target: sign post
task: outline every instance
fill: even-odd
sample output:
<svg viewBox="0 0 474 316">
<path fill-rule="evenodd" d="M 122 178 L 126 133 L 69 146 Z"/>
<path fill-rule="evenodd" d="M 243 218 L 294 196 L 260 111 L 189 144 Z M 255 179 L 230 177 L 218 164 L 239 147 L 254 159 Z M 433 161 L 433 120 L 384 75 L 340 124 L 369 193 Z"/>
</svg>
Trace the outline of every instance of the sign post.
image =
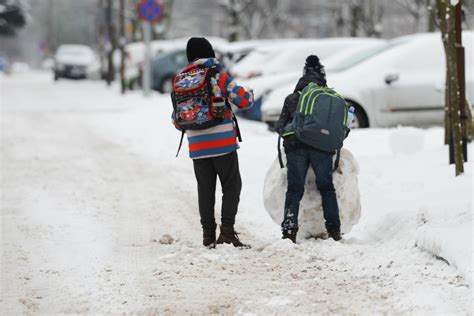
<svg viewBox="0 0 474 316">
<path fill-rule="evenodd" d="M 143 22 L 143 30 L 145 45 L 144 67 L 143 72 L 143 92 L 146 97 L 150 96 L 151 84 L 151 59 L 150 61 L 151 55 L 151 49 L 150 45 L 151 39 L 151 23 L 149 22 Z"/>
<path fill-rule="evenodd" d="M 145 45 L 144 67 L 143 72 L 143 89 L 144 95 L 148 97 L 150 95 L 151 85 L 151 42 L 152 24 L 156 23 L 160 21 L 163 14 L 163 8 L 161 4 L 156 0 L 142 0 L 137 6 L 137 12 L 139 17 L 142 22 L 143 26 L 143 30 Z"/>
</svg>

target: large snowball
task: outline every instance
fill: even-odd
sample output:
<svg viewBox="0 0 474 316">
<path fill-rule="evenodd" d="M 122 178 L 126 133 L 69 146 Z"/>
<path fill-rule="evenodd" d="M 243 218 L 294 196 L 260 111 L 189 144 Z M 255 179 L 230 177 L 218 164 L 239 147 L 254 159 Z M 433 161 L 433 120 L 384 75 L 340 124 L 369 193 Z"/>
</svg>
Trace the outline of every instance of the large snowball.
<svg viewBox="0 0 474 316">
<path fill-rule="evenodd" d="M 349 233 L 354 225 L 358 223 L 361 214 L 360 195 L 358 187 L 358 177 L 359 169 L 358 164 L 351 152 L 344 148 L 341 150 L 340 163 L 339 165 L 341 173 L 337 171 L 333 173 L 333 178 L 340 212 L 341 228 L 341 233 Z M 307 176 L 305 186 L 305 194 L 300 204 L 299 219 L 299 230 L 298 235 L 305 238 L 312 237 L 322 237 L 326 236 L 326 232 L 323 215 L 321 195 L 316 188 L 314 172 L 310 166 Z M 267 211 L 275 222 L 280 225 L 283 219 L 284 207 L 287 185 L 287 167 L 281 169 L 277 158 L 266 174 L 264 190 L 264 204 Z M 286 157 L 282 152 L 285 164 L 286 166 Z"/>
</svg>

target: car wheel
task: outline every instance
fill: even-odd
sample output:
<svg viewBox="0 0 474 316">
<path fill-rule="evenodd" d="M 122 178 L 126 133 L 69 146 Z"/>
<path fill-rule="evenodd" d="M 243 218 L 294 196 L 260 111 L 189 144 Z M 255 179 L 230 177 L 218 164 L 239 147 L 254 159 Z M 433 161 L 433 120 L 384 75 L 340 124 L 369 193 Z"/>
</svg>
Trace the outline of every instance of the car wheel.
<svg viewBox="0 0 474 316">
<path fill-rule="evenodd" d="M 58 81 L 59 80 L 59 76 L 56 72 L 54 75 L 54 81 Z"/>
<path fill-rule="evenodd" d="M 350 127 L 352 129 L 361 128 L 365 128 L 369 127 L 368 120 L 367 116 L 363 108 L 356 104 L 348 101 L 349 102 L 347 102 L 349 106 L 353 106 L 355 108 L 353 121 Z"/>
<path fill-rule="evenodd" d="M 160 90 L 161 93 L 171 93 L 173 88 L 173 84 L 172 77 L 169 77 L 164 79 L 161 85 Z"/>
</svg>

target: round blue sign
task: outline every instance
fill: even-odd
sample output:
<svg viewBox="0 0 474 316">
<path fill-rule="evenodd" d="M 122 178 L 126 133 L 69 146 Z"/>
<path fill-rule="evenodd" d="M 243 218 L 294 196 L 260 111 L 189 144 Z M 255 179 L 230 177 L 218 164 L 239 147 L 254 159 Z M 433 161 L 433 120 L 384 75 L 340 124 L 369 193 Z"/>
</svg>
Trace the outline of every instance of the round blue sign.
<svg viewBox="0 0 474 316">
<path fill-rule="evenodd" d="M 157 22 L 161 19 L 163 12 L 163 8 L 161 4 L 155 0 L 142 0 L 137 6 L 137 11 L 140 18 L 141 19 L 150 22 Z"/>
</svg>

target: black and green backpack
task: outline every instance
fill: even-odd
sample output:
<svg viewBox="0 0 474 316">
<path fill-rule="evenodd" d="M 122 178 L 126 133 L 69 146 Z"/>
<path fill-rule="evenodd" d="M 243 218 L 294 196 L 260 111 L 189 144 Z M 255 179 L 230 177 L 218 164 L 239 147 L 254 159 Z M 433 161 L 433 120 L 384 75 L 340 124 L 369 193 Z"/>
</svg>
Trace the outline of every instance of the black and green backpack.
<svg viewBox="0 0 474 316">
<path fill-rule="evenodd" d="M 302 91 L 298 103 L 294 118 L 284 129 L 282 135 L 284 137 L 295 135 L 300 141 L 317 149 L 328 152 L 338 152 L 335 168 L 337 168 L 337 164 L 339 159 L 339 150 L 342 148 L 344 139 L 348 136 L 349 128 L 347 127 L 348 113 L 348 106 L 344 98 L 331 88 L 319 86 L 314 83 L 309 83 Z M 280 165 L 282 165 L 281 155 L 279 153 Z"/>
</svg>

